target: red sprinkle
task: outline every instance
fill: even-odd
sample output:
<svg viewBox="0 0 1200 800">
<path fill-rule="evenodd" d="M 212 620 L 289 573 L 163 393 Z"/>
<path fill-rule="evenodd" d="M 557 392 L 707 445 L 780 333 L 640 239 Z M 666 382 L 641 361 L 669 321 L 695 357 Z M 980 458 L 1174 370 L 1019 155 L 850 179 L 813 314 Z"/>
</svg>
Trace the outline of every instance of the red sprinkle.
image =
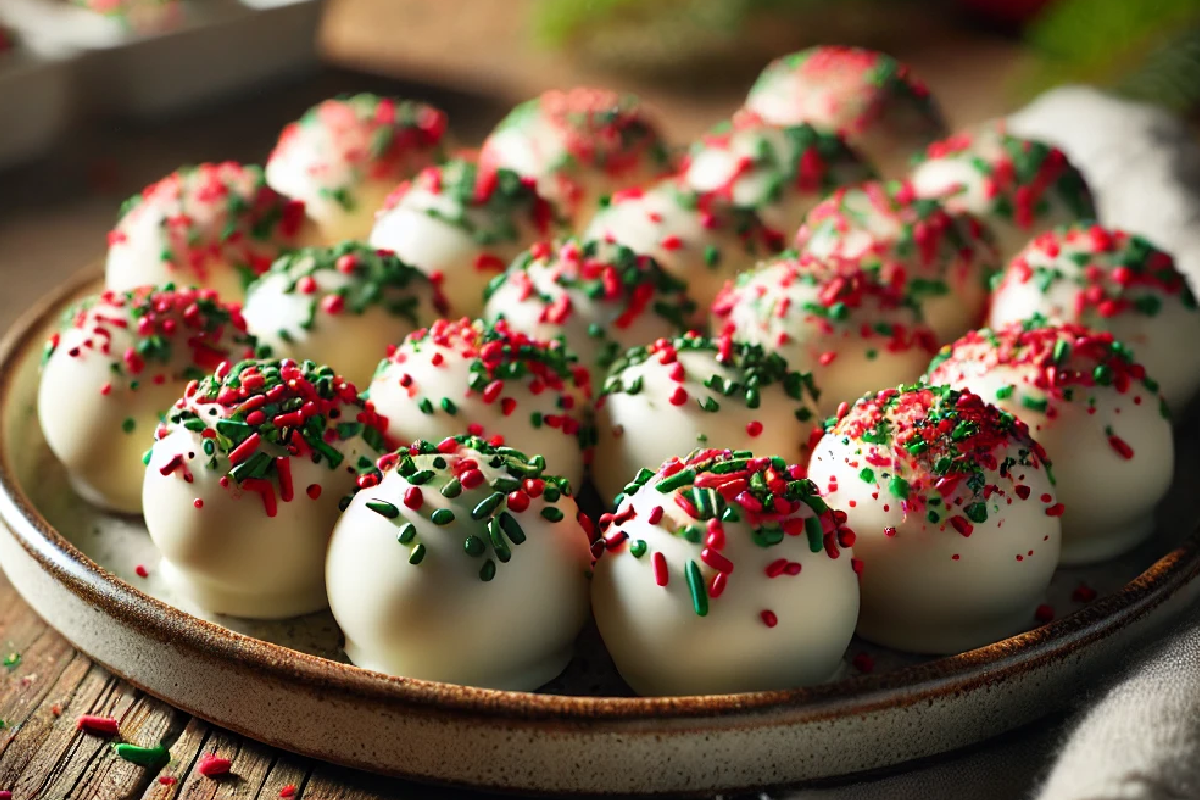
<svg viewBox="0 0 1200 800">
<path fill-rule="evenodd" d="M 290 784 L 283 787 L 280 791 L 280 798 L 291 798 L 295 796 L 296 792 L 296 787 Z"/>
<path fill-rule="evenodd" d="M 81 715 L 77 721 L 77 729 L 96 736 L 114 736 L 119 735 L 119 723 L 115 718 L 92 715 Z"/>
<path fill-rule="evenodd" d="M 322 486 L 319 484 L 311 484 L 306 487 L 306 494 L 314 500 L 320 498 L 322 491 Z"/>
<path fill-rule="evenodd" d="M 778 623 L 778 617 L 774 612 L 768 609 L 765 609 L 760 612 L 760 620 L 769 628 L 774 628 Z"/>
<path fill-rule="evenodd" d="M 1035 618 L 1040 622 L 1044 624 L 1053 620 L 1055 616 L 1054 608 L 1047 604 L 1040 604 L 1035 611 Z"/>
<path fill-rule="evenodd" d="M 1086 584 L 1081 582 L 1072 593 L 1072 600 L 1081 603 L 1089 603 L 1095 600 L 1098 594 L 1096 590 Z"/>
<path fill-rule="evenodd" d="M 204 777 L 213 778 L 229 774 L 232 762 L 229 759 L 210 754 L 202 757 L 197 764 L 197 772 Z"/>
<path fill-rule="evenodd" d="M 174 785 L 177 783 L 177 779 L 173 776 L 167 775 L 159 775 L 158 780 L 159 784 L 167 786 Z"/>
<path fill-rule="evenodd" d="M 1059 502 L 1045 509 L 1046 516 L 1058 517 L 1064 513 L 1064 508 L 1063 503 Z"/>
<path fill-rule="evenodd" d="M 135 569 L 136 575 L 141 578 L 146 578 L 150 575 L 147 569 L 143 564 L 138 564 Z"/>
<path fill-rule="evenodd" d="M 861 673 L 868 674 L 872 673 L 875 665 L 872 657 L 867 652 L 859 652 L 852 659 L 852 666 Z"/>
<path fill-rule="evenodd" d="M 667 569 L 667 565 L 665 557 L 661 551 L 656 551 L 652 559 L 655 581 L 658 586 L 663 587 L 667 586 L 669 577 Z"/>
<path fill-rule="evenodd" d="M 290 466 L 290 458 L 286 456 L 276 457 L 275 461 L 280 487 L 280 499 L 284 502 L 291 502 L 294 497 L 294 491 L 291 471 Z"/>
<path fill-rule="evenodd" d="M 416 486 L 410 486 L 405 492 L 403 499 L 404 505 L 411 510 L 419 510 L 423 504 L 423 494 L 420 488 Z"/>
</svg>

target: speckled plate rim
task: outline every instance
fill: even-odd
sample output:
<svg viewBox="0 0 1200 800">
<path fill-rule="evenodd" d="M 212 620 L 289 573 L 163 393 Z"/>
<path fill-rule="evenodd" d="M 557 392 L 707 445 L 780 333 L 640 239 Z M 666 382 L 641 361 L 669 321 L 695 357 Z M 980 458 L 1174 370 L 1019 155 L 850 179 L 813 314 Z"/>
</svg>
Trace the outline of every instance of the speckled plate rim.
<svg viewBox="0 0 1200 800">
<path fill-rule="evenodd" d="M 757 720 L 767 726 L 789 726 L 858 717 L 880 711 L 909 707 L 1001 682 L 1051 661 L 1064 659 L 1140 620 L 1180 593 L 1200 574 L 1200 531 L 1196 531 L 1121 589 L 1053 623 L 973 651 L 882 674 L 857 676 L 811 688 L 732 695 L 641 698 L 575 697 L 491 690 L 389 676 L 321 658 L 246 636 L 198 618 L 147 595 L 88 559 L 44 518 L 21 487 L 6 450 L 0 448 L 0 516 L 20 548 L 72 595 L 133 627 L 148 637 L 195 654 L 201 662 L 217 659 L 305 691 L 369 701 L 401 711 L 486 722 L 550 721 L 557 730 L 585 730 L 591 733 L 633 731 L 640 735 L 740 727 Z M 10 414 L 17 366 L 44 344 L 40 338 L 55 312 L 101 277 L 95 265 L 70 278 L 28 310 L 0 342 L 0 419 Z"/>
</svg>

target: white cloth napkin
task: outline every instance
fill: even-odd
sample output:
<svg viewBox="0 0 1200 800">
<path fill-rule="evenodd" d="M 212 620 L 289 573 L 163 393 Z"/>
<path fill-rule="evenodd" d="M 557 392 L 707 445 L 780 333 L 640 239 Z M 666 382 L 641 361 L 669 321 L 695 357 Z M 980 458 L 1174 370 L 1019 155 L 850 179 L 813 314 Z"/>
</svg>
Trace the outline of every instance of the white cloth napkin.
<svg viewBox="0 0 1200 800">
<path fill-rule="evenodd" d="M 811 789 L 770 795 L 785 800 L 1185 800 L 1200 799 L 1200 609 L 1190 613 L 1165 640 L 1147 652 L 1135 653 L 1113 670 L 1116 677 L 1100 687 L 1081 687 L 1071 715 L 1042 725 L 1025 728 L 991 743 L 883 778 L 831 789 Z M 1161 110 L 1112 98 L 1090 87 L 1066 86 L 1047 93 L 1009 119 L 1011 132 L 1059 145 L 1085 175 L 1096 194 L 1101 222 L 1142 234 L 1173 254 L 1196 288 L 1200 289 L 1200 143 L 1188 125 Z"/>
</svg>

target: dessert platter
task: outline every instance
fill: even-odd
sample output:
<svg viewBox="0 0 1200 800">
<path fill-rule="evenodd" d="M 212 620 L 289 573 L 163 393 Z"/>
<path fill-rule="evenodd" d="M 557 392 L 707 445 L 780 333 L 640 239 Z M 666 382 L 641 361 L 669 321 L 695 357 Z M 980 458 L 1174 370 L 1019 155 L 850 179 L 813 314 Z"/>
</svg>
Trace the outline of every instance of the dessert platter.
<svg viewBox="0 0 1200 800">
<path fill-rule="evenodd" d="M 1059 148 L 1011 134 L 1001 119 L 952 133 L 920 80 L 887 55 L 846 47 L 817 47 L 770 63 L 739 110 L 687 148 L 671 145 L 637 99 L 594 87 L 553 91 L 515 107 L 478 149 L 464 150 L 441 111 L 421 102 L 366 95 L 328 99 L 285 128 L 264 166 L 220 162 L 180 167 L 122 206 L 103 259 L 32 309 L 6 338 L 0 363 L 0 562 L 23 598 L 82 650 L 131 683 L 197 716 L 275 746 L 354 767 L 447 784 L 554 793 L 703 793 L 835 778 L 951 751 L 1040 718 L 1155 633 L 1200 593 L 1196 431 L 1182 421 L 1200 386 L 1200 354 L 1178 346 L 1200 334 L 1196 297 L 1171 256 L 1148 240 L 1098 222 L 1088 183 Z"/>
</svg>

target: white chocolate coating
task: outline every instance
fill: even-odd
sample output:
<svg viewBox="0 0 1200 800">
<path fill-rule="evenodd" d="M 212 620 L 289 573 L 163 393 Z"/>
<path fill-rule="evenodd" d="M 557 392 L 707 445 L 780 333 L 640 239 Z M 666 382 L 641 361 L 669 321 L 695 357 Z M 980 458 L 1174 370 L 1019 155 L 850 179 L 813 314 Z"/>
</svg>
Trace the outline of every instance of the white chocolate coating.
<svg viewBox="0 0 1200 800">
<path fill-rule="evenodd" d="M 569 363 L 562 349 L 513 331 L 502 320 L 491 326 L 465 319 L 457 321 L 439 320 L 428 330 L 410 335 L 381 362 L 369 387 L 369 395 L 379 413 L 387 418 L 389 436 L 401 444 L 422 440 L 437 442 L 466 432 L 519 449 L 529 455 L 544 455 L 549 473 L 566 477 L 573 488 L 581 484 L 585 467 L 581 432 L 586 434 L 591 392 L 586 371 Z M 510 367 L 519 373 L 519 377 L 499 377 Z"/>
<path fill-rule="evenodd" d="M 788 364 L 776 356 L 765 355 L 756 347 L 697 337 L 684 337 L 671 341 L 661 340 L 646 348 L 635 348 L 613 366 L 596 409 L 597 440 L 591 479 L 607 505 L 646 464 L 661 464 L 701 446 L 751 451 L 760 456 L 779 455 L 790 462 L 805 463 L 814 434 L 819 429 L 811 378 L 790 370 Z M 746 384 L 751 374 L 758 377 L 758 389 L 749 400 Z M 722 379 L 720 386 L 710 380 L 715 375 Z"/>
<path fill-rule="evenodd" d="M 806 123 L 840 133 L 857 149 L 864 153 L 886 177 L 900 177 L 907 172 L 910 157 L 947 132 L 942 114 L 923 83 L 912 74 L 908 66 L 884 54 L 853 47 L 821 45 L 777 59 L 765 68 L 746 97 L 746 108 L 778 126 Z"/>
<path fill-rule="evenodd" d="M 692 517 L 672 499 L 676 493 L 691 491 L 691 483 L 666 494 L 655 487 L 665 477 L 662 469 L 624 501 L 607 530 L 592 582 L 593 608 L 598 627 L 623 679 L 639 694 L 653 696 L 722 694 L 798 687 L 826 681 L 836 674 L 852 635 L 859 607 L 859 589 L 850 547 L 853 533 L 839 530 L 832 509 L 818 514 L 798 499 L 788 513 L 766 515 L 780 540 L 766 547 L 757 542 L 768 522 L 732 500 L 723 502 L 741 515 L 738 522 L 701 521 Z M 804 528 L 809 518 L 827 533 L 816 537 L 816 553 Z M 690 570 L 701 598 L 693 598 Z M 711 473 L 701 473 L 701 478 L 725 480 Z M 711 540 L 714 523 L 722 541 Z"/>
<path fill-rule="evenodd" d="M 736 340 L 757 344 L 784 357 L 793 369 L 811 372 L 821 393 L 816 407 L 821 418 L 834 414 L 841 403 L 852 403 L 866 392 L 912 382 L 921 375 L 936 349 L 936 334 L 922 323 L 915 304 L 890 287 L 884 286 L 854 261 L 835 259 L 827 260 L 784 254 L 739 277 L 714 303 L 713 329 Z"/>
<path fill-rule="evenodd" d="M 1029 328 L 1018 323 L 995 333 L 985 331 L 970 335 L 942 351 L 929 374 L 929 382 L 972 391 L 1024 421 L 1052 459 L 1056 496 L 1063 502 L 1061 563 L 1068 564 L 1091 563 L 1113 557 L 1144 540 L 1153 530 L 1153 509 L 1169 489 L 1174 468 L 1174 442 L 1161 397 L 1146 385 L 1144 368 L 1130 360 L 1109 334 L 1096 334 L 1077 326 Z M 1107 372 L 1104 385 L 1096 382 L 1094 376 L 1098 366 Z M 1054 360 L 1054 346 L 1059 340 L 1067 344 L 1059 358 Z"/>
<path fill-rule="evenodd" d="M 388 199 L 378 214 L 368 242 L 373 246 L 393 251 L 399 258 L 423 271 L 442 289 L 451 316 L 475 317 L 482 314 L 484 289 L 489 278 L 504 271 L 515 257 L 536 241 L 551 237 L 562 228 L 548 203 L 537 195 L 531 186 L 508 170 L 488 173 L 465 161 L 451 161 L 440 167 L 427 169 L 413 180 L 401 185 Z"/>
<path fill-rule="evenodd" d="M 492 482 L 511 477 L 505 466 L 492 466 L 493 450 L 484 446 L 484 451 L 464 445 L 441 456 L 447 467 L 436 469 L 437 454 L 412 457 L 418 471 L 433 470 L 433 479 L 415 486 L 395 468 L 385 470 L 380 484 L 359 491 L 334 528 L 326 568 L 331 610 L 345 635 L 345 652 L 357 666 L 405 677 L 508 690 L 532 691 L 558 675 L 571 659 L 575 639 L 588 617 L 589 535 L 577 520 L 576 501 L 565 495 L 550 503 L 543 492 L 532 498 L 522 490 L 524 505 L 502 501 L 492 513 L 473 520 L 471 510 L 495 492 Z M 484 482 L 451 498 L 441 490 L 469 472 L 473 460 Z M 502 513 L 519 524 L 524 537 L 518 544 L 498 526 Z M 412 509 L 405 503 L 414 487 L 421 495 L 420 508 Z M 454 517 L 448 524 L 436 524 L 432 515 L 450 510 Z M 556 511 L 562 515 L 557 523 L 542 516 Z M 499 550 L 490 538 L 489 523 L 499 539 Z M 395 517 L 372 511 L 370 503 Z"/>
<path fill-rule="evenodd" d="M 1042 458 L 1022 422 L 1000 423 L 1000 413 L 970 394 L 975 407 L 960 407 L 957 393 L 938 399 L 944 388 L 908 390 L 897 399 L 894 390 L 860 402 L 816 445 L 808 474 L 831 505 L 844 511 L 857 535 L 854 554 L 862 563 L 860 582 L 862 602 L 857 633 L 875 643 L 918 653 L 957 653 L 997 641 L 1029 628 L 1060 557 L 1060 508 Z M 937 429 L 933 416 L 948 418 L 947 432 L 936 435 L 930 448 L 915 457 L 907 448 L 921 430 Z M 875 438 L 879 417 L 887 420 L 885 440 L 877 444 L 865 441 L 863 433 Z M 965 436 L 952 440 L 950 433 L 966 420 Z M 939 474 L 936 464 L 942 458 L 953 463 Z M 879 414 L 880 406 L 895 402 L 899 407 Z"/>
<path fill-rule="evenodd" d="M 586 228 L 585 238 L 616 242 L 655 259 L 663 269 L 688 284 L 690 294 L 701 308 L 709 308 L 725 282 L 781 248 L 781 239 L 750 214 L 734 214 L 703 207 L 695 193 L 672 181 L 663 181 L 646 190 L 631 190 L 615 194 L 607 208 L 600 211 Z"/>
<path fill-rule="evenodd" d="M 796 250 L 823 259 L 834 257 L 856 260 L 866 269 L 876 273 L 885 285 L 909 286 L 918 299 L 925 323 L 935 331 L 939 341 L 947 342 L 979 326 L 986 315 L 991 277 L 1001 269 L 998 248 L 989 231 L 973 216 L 960 212 L 949 212 L 934 200 L 916 200 L 906 185 L 869 183 L 839 191 L 813 209 L 795 237 Z"/>
<path fill-rule="evenodd" d="M 216 451 L 212 467 L 205 451 L 205 433 L 188 429 L 173 416 L 154 444 L 143 482 L 143 511 L 149 535 L 162 554 L 164 574 L 169 575 L 177 595 L 211 613 L 262 619 L 286 618 L 320 610 L 327 605 L 324 579 L 326 548 L 339 512 L 338 501 L 354 488 L 360 458 L 372 465 L 379 451 L 358 434 L 334 437 L 327 445 L 345 458 L 334 467 L 324 456 L 317 464 L 306 454 L 287 457 L 289 480 L 273 465 L 257 485 L 231 477 L 232 455 Z M 230 417 L 236 406 L 196 401 L 194 394 L 181 400 L 176 410 L 194 411 L 211 428 Z M 338 410 L 337 420 L 328 419 L 322 428 L 355 419 L 362 406 L 336 399 L 327 405 Z M 274 459 L 289 456 L 289 449 L 264 441 L 253 449 Z"/>
<path fill-rule="evenodd" d="M 284 197 L 266 185 L 261 167 L 223 163 L 183 168 L 152 185 L 124 205 L 120 219 L 110 235 L 105 285 L 121 292 L 142 286 L 171 284 L 212 289 L 228 302 L 242 301 L 247 283 L 265 270 L 281 254 L 306 242 L 314 235 L 305 222 L 303 204 Z"/>
<path fill-rule="evenodd" d="M 697 192 L 712 196 L 715 201 L 757 213 L 764 223 L 786 237 L 800 225 L 809 211 L 837 187 L 860 183 L 875 177 L 874 170 L 835 133 L 817 129 L 807 124 L 780 127 L 767 122 L 753 113 L 743 110 L 695 143 L 681 172 L 684 182 Z"/>
<path fill-rule="evenodd" d="M 362 94 L 351 97 L 329 99 L 313 107 L 300 119 L 284 128 L 265 168 L 266 180 L 277 192 L 303 202 L 308 216 L 316 223 L 323 244 L 334 245 L 345 240 L 366 238 L 372 229 L 374 215 L 397 184 L 444 157 L 445 113 L 426 104 Z"/>
<path fill-rule="evenodd" d="M 553 90 L 517 106 L 484 141 L 480 153 L 480 163 L 489 167 L 505 167 L 534 180 L 539 193 L 557 207 L 576 229 L 593 215 L 601 198 L 628 188 L 645 185 L 673 171 L 667 143 L 636 97 L 596 88 L 578 87 L 564 91 Z"/>
<path fill-rule="evenodd" d="M 1034 241 L 1009 264 L 993 296 L 989 327 L 997 328 L 1038 315 L 1109 332 L 1131 350 L 1135 358 L 1156 381 L 1171 410 L 1181 411 L 1200 389 L 1200 348 L 1180 344 L 1200 341 L 1200 311 L 1187 278 L 1178 271 L 1171 256 L 1139 236 L 1084 223 L 1048 232 Z"/>
<path fill-rule="evenodd" d="M 540 242 L 516 260 L 506 273 L 489 284 L 484 319 L 494 321 L 503 317 L 513 329 L 545 342 L 562 337 L 568 350 L 578 355 L 580 364 L 589 370 L 592 386 L 600 386 L 613 362 L 629 348 L 685 332 L 698 317 L 696 304 L 686 295 L 686 284 L 663 271 L 649 256 L 639 256 L 625 246 L 596 240 L 582 241 L 571 239 L 554 246 Z"/>
<path fill-rule="evenodd" d="M 128 293 L 108 292 L 84 302 L 71 324 L 57 336 L 43 368 L 38 397 L 38 417 L 48 445 L 67 470 L 75 489 L 91 503 L 124 513 L 139 514 L 142 506 L 143 455 L 152 443 L 154 430 L 193 376 L 211 369 L 221 360 L 247 357 L 255 350 L 237 311 L 219 303 L 211 292 L 153 290 L 147 287 Z"/>
<path fill-rule="evenodd" d="M 248 326 L 260 342 L 269 345 L 276 356 L 328 364 L 354 384 L 364 386 L 371 380 L 381 352 L 419 327 L 430 324 L 446 310 L 438 289 L 425 275 L 390 255 L 350 241 L 331 248 L 308 248 L 283 258 L 251 285 L 243 312 Z"/>
<path fill-rule="evenodd" d="M 941 201 L 949 211 L 975 214 L 993 231 L 1004 259 L 1010 258 L 1036 236 L 1058 226 L 1096 217 L 1095 206 L 1084 178 L 1061 150 L 1039 141 L 1018 138 L 1007 133 L 1003 120 L 987 123 L 930 145 L 922 158 L 913 168 L 908 180 L 917 196 Z"/>
</svg>

